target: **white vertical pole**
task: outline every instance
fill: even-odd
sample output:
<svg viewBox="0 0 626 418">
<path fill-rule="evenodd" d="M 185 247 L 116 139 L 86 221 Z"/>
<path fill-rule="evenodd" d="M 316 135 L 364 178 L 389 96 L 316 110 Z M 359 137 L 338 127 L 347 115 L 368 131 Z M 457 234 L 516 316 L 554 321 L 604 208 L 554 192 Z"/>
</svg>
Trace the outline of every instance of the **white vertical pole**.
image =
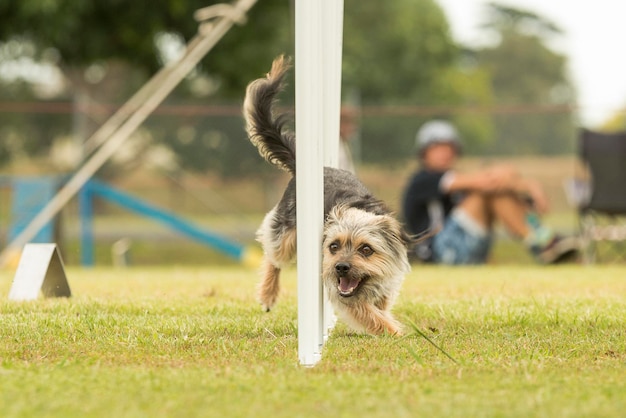
<svg viewBox="0 0 626 418">
<path fill-rule="evenodd" d="M 297 0 L 296 5 L 296 135 L 298 139 L 296 143 L 297 172 L 296 187 L 298 236 L 297 240 L 298 258 L 298 344 L 300 364 L 311 366 L 319 361 L 324 340 L 334 325 L 335 319 L 330 303 L 324 303 L 321 275 L 321 242 L 323 231 L 323 166 L 336 167 L 338 163 L 341 93 L 341 71 L 343 20 L 343 0 Z"/>
<path fill-rule="evenodd" d="M 323 144 L 321 140 L 324 134 L 323 103 L 323 49 L 322 44 L 323 2 L 316 0 L 295 0 L 295 56 L 296 152 L 297 248 L 298 342 L 298 353 L 300 364 L 313 367 L 321 358 L 321 350 L 323 343 L 321 260 L 321 242 L 323 230 Z"/>
<path fill-rule="evenodd" d="M 341 100 L 341 76 L 342 60 L 343 26 L 344 0 L 322 0 L 324 7 L 324 18 L 323 41 L 324 58 L 323 62 L 324 68 L 323 72 L 324 76 L 324 100 L 323 104 L 324 130 L 323 138 L 324 142 L 324 166 L 338 167 Z M 334 326 L 336 319 L 330 302 L 325 297 L 323 315 L 323 328 L 326 338 Z"/>
</svg>

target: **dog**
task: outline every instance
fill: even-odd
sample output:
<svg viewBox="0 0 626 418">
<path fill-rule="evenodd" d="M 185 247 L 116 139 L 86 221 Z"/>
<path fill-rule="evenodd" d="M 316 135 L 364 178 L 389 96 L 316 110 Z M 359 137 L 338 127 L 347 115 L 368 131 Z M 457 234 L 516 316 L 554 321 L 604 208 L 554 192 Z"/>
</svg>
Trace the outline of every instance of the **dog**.
<svg viewBox="0 0 626 418">
<path fill-rule="evenodd" d="M 338 317 L 357 332 L 400 335 L 402 331 L 400 323 L 392 316 L 391 309 L 400 291 L 405 274 L 410 271 L 407 249 L 411 239 L 384 203 L 374 197 L 356 177 L 348 171 L 324 167 L 324 215 L 322 259 L 322 278 L 327 295 Z M 291 178 L 280 201 L 266 215 L 257 233 L 257 239 L 262 245 L 264 253 L 261 269 L 261 278 L 258 288 L 258 297 L 264 310 L 269 311 L 278 299 L 280 270 L 295 257 L 296 251 L 296 184 L 295 135 L 286 128 L 286 114 L 275 115 L 273 111 L 277 94 L 284 88 L 284 77 L 290 66 L 289 60 L 282 56 L 275 59 L 267 76 L 256 80 L 248 85 L 243 106 L 243 112 L 249 139 L 266 161 L 291 174 Z"/>
</svg>

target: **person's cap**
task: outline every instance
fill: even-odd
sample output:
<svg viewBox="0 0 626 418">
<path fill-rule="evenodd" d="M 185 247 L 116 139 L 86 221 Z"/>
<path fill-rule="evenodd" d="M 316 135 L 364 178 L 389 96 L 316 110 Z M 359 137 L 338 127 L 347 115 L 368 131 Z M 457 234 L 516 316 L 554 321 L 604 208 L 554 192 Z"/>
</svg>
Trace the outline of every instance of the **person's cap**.
<svg viewBox="0 0 626 418">
<path fill-rule="evenodd" d="M 416 135 L 416 149 L 420 155 L 431 145 L 438 143 L 449 143 L 455 146 L 458 152 L 461 153 L 462 145 L 458 133 L 454 126 L 449 122 L 442 120 L 431 120 L 421 126 Z"/>
</svg>

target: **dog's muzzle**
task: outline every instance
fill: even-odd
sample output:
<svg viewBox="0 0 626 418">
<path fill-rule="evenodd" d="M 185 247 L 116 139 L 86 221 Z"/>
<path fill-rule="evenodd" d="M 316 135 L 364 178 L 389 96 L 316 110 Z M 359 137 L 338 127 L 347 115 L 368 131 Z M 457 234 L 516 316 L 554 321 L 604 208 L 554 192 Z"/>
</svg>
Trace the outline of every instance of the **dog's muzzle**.
<svg viewBox="0 0 626 418">
<path fill-rule="evenodd" d="M 350 263 L 344 262 L 340 262 L 335 265 L 335 271 L 338 278 L 338 284 L 337 288 L 340 295 L 344 297 L 349 297 L 353 295 L 358 287 L 360 283 L 360 278 L 351 277 L 350 273 L 351 267 Z"/>
</svg>

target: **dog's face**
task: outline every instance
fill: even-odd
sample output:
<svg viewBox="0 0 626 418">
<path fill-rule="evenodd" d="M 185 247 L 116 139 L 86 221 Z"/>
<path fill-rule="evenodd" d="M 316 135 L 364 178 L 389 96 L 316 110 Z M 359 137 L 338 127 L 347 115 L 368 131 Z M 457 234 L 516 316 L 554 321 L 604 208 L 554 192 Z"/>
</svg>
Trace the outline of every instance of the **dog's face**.
<svg viewBox="0 0 626 418">
<path fill-rule="evenodd" d="M 389 297 L 396 294 L 401 284 L 403 277 L 410 269 L 406 254 L 407 250 L 400 224 L 390 215 L 378 215 L 358 209 L 339 206 L 330 211 L 324 228 L 322 277 L 331 296 L 346 304 L 356 303 L 362 300 L 387 302 Z"/>
</svg>

